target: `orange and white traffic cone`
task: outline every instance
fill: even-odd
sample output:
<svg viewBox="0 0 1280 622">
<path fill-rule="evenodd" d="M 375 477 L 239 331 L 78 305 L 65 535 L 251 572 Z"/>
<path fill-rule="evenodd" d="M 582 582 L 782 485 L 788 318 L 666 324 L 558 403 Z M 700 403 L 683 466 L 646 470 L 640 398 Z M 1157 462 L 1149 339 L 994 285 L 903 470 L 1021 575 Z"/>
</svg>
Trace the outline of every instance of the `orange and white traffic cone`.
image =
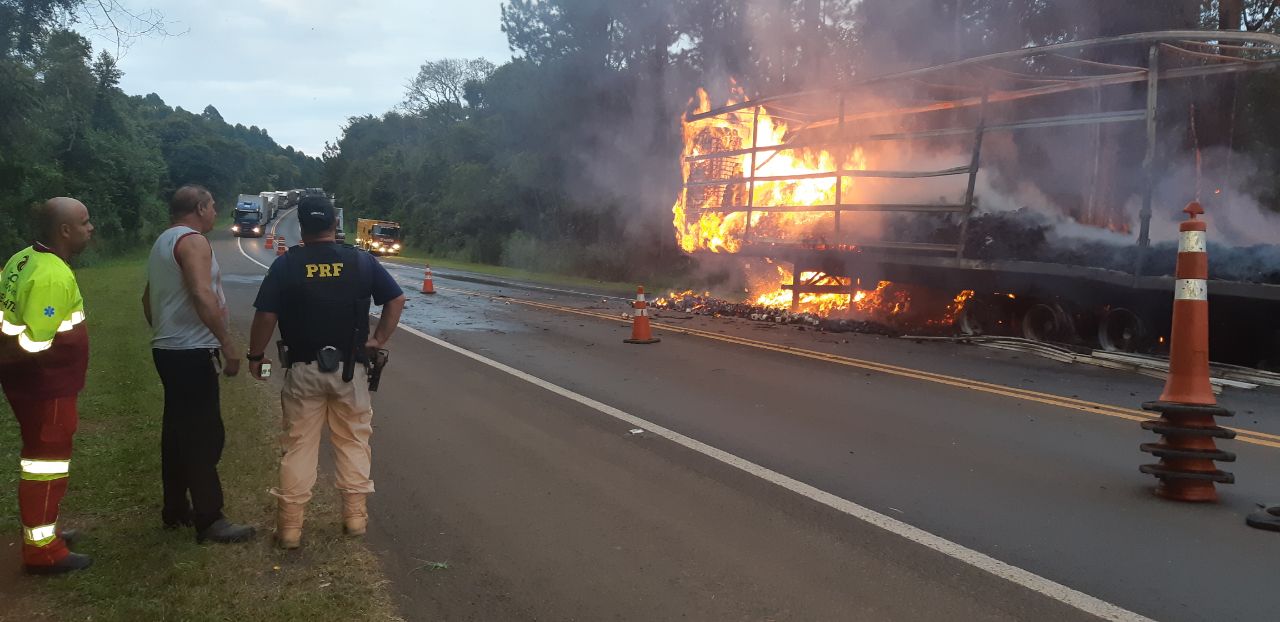
<svg viewBox="0 0 1280 622">
<path fill-rule="evenodd" d="M 422 286 L 421 293 L 426 294 L 434 294 L 436 293 L 434 288 L 431 268 L 427 266 L 424 273 L 424 280 Z"/>
<path fill-rule="evenodd" d="M 660 339 L 653 337 L 643 287 L 639 286 L 637 290 L 636 298 L 633 304 L 634 314 L 632 335 L 630 339 L 625 339 L 624 343 L 639 344 L 646 344 L 659 343 Z"/>
<path fill-rule="evenodd" d="M 274 236 L 271 234 L 267 234 L 265 237 L 264 244 L 263 248 L 269 250 L 274 246 Z"/>
<path fill-rule="evenodd" d="M 277 256 L 281 256 L 285 254 L 287 250 L 283 237 L 277 239 L 276 254 Z"/>
<path fill-rule="evenodd" d="M 1160 413 L 1162 418 L 1142 423 L 1142 427 L 1162 435 L 1161 442 L 1141 444 L 1141 450 L 1160 458 L 1160 464 L 1141 465 L 1140 470 L 1160 479 L 1156 494 L 1166 499 L 1199 502 L 1217 501 L 1215 483 L 1234 483 L 1234 475 L 1218 469 L 1213 461 L 1233 462 L 1236 457 L 1233 453 L 1220 450 L 1215 446 L 1214 438 L 1234 439 L 1235 432 L 1217 425 L 1214 418 L 1232 416 L 1233 412 L 1217 406 L 1210 381 L 1208 346 L 1208 301 L 1207 294 L 1208 264 L 1206 238 L 1207 223 L 1196 218 L 1205 212 L 1198 202 L 1192 202 L 1184 210 L 1190 218 L 1181 224 L 1170 345 L 1170 369 L 1166 385 L 1158 401 L 1143 403 L 1143 409 Z"/>
</svg>

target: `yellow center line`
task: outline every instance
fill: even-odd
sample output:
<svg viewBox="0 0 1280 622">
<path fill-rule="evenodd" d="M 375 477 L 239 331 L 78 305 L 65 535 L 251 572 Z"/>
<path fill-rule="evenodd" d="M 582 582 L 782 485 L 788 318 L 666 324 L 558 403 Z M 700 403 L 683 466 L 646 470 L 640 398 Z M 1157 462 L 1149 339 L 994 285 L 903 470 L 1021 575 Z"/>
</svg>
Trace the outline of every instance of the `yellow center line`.
<svg viewBox="0 0 1280 622">
<path fill-rule="evenodd" d="M 1045 404 L 1082 412 L 1139 422 L 1159 418 L 1156 414 L 1073 398 L 984 382 L 800 348 L 650 321 L 653 328 L 822 361 L 996 395 Z M 526 306 L 606 320 L 628 322 L 632 320 L 621 316 L 553 304 L 451 288 L 436 288 L 440 291 L 450 291 L 471 296 L 502 300 Z M 1238 434 L 1236 440 L 1265 447 L 1280 448 L 1280 436 L 1257 431 L 1228 427 Z"/>
</svg>

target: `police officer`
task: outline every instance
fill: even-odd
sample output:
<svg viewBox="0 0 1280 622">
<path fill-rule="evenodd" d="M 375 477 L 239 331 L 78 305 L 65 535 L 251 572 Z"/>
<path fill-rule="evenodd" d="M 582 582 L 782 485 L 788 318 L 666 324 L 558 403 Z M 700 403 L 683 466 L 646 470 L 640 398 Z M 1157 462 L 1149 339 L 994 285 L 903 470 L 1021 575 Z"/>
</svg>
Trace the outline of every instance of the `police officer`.
<svg viewBox="0 0 1280 622">
<path fill-rule="evenodd" d="M 38 574 L 57 574 L 89 567 L 90 557 L 68 551 L 71 533 L 57 528 L 61 500 L 67 490 L 73 438 L 78 423 L 77 398 L 85 383 L 89 349 L 83 302 L 78 284 L 68 262 L 86 248 L 94 229 L 85 206 L 75 199 L 63 197 L 48 200 L 37 213 L 38 242 L 16 253 L 5 265 L 0 286 L 0 306 L 4 312 L 0 340 L 0 383 L 20 426 L 22 442 L 18 499 L 24 538 L 22 557 L 27 572 Z"/>
<path fill-rule="evenodd" d="M 279 487 L 271 492 L 278 498 L 277 542 L 285 550 L 300 547 L 305 504 L 310 500 L 317 475 L 318 452 L 322 427 L 328 423 L 335 464 L 337 488 L 342 492 L 344 531 L 351 535 L 363 535 L 367 526 L 366 496 L 375 490 L 370 475 L 371 404 L 366 367 L 372 353 L 384 347 L 396 327 L 406 300 L 403 292 L 379 262 L 366 252 L 335 243 L 336 219 L 332 202 L 322 195 L 302 198 L 297 211 L 303 242 L 275 260 L 259 290 L 247 356 L 254 376 L 262 380 L 264 364 L 270 363 L 265 351 L 278 321 L 283 345 L 281 366 L 286 370 L 282 392 L 283 428 Z M 370 336 L 368 315 L 371 302 L 383 307 L 380 320 Z"/>
</svg>

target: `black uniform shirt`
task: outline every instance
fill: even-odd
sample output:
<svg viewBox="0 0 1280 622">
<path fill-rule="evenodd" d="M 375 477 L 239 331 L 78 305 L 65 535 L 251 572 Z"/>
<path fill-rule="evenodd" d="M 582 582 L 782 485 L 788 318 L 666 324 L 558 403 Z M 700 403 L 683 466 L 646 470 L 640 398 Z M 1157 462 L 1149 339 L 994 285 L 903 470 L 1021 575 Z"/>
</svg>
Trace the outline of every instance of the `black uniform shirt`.
<svg viewBox="0 0 1280 622">
<path fill-rule="evenodd" d="M 281 336 L 290 349 L 292 359 L 302 361 L 313 360 L 316 351 L 326 346 L 336 347 L 345 354 L 354 342 L 358 359 L 364 360 L 364 344 L 368 337 L 368 315 L 370 298 L 378 307 L 402 295 L 403 291 L 380 263 L 366 252 L 333 243 L 315 243 L 294 248 L 274 261 L 261 286 L 254 305 L 258 311 L 278 314 Z"/>
</svg>

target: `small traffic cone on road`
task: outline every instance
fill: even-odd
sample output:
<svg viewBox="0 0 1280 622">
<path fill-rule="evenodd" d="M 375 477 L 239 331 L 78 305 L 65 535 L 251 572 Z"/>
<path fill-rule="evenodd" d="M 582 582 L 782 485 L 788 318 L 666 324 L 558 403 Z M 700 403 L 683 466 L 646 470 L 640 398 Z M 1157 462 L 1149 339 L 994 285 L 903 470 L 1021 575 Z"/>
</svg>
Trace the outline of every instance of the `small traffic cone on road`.
<svg viewBox="0 0 1280 622">
<path fill-rule="evenodd" d="M 285 254 L 287 250 L 283 237 L 277 239 L 276 254 L 277 256 L 281 256 Z"/>
<path fill-rule="evenodd" d="M 639 286 L 637 290 L 636 298 L 633 304 L 634 312 L 632 338 L 623 340 L 625 343 L 638 344 L 646 344 L 659 343 L 660 339 L 653 337 L 651 329 L 643 287 Z"/>
<path fill-rule="evenodd" d="M 1143 409 L 1161 413 L 1160 419 L 1142 422 L 1142 427 L 1161 435 L 1161 443 L 1142 443 L 1141 450 L 1160 458 L 1160 464 L 1141 465 L 1140 471 L 1157 477 L 1160 481 L 1155 493 L 1166 499 L 1196 502 L 1210 502 L 1218 499 L 1214 483 L 1234 483 L 1234 475 L 1217 469 L 1215 461 L 1232 462 L 1237 458 L 1232 452 L 1218 450 L 1213 438 L 1232 439 L 1236 432 L 1217 425 L 1214 418 L 1232 416 L 1233 412 L 1217 406 L 1210 381 L 1208 350 L 1208 307 L 1207 290 L 1208 264 L 1206 240 L 1207 223 L 1196 218 L 1205 212 L 1198 202 L 1192 202 L 1183 210 L 1190 217 L 1180 225 L 1181 234 L 1176 269 L 1175 297 L 1170 338 L 1170 368 L 1166 385 L 1158 401 L 1143 403 Z"/>
<path fill-rule="evenodd" d="M 263 248 L 269 250 L 273 248 L 274 242 L 274 236 L 271 234 L 267 234 L 265 237 L 264 244 Z"/>
<path fill-rule="evenodd" d="M 434 287 L 431 267 L 427 266 L 424 273 L 424 280 L 422 286 L 421 293 L 426 294 L 436 294 Z"/>
</svg>

